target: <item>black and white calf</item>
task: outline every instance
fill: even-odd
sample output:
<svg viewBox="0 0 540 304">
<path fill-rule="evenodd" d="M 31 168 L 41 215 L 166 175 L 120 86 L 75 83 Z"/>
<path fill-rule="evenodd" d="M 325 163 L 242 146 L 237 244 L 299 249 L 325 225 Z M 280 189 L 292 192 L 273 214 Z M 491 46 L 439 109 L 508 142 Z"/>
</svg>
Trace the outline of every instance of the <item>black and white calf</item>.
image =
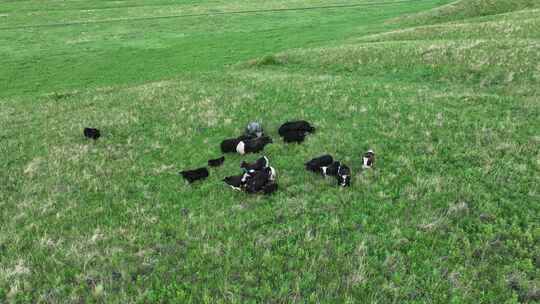
<svg viewBox="0 0 540 304">
<path fill-rule="evenodd" d="M 240 142 L 245 141 L 247 141 L 255 138 L 254 136 L 248 135 L 241 135 L 240 137 L 234 138 L 226 139 L 221 142 L 220 146 L 223 153 L 233 153 L 237 152 L 237 148 Z"/>
<path fill-rule="evenodd" d="M 222 180 L 226 183 L 232 188 L 235 190 L 240 191 L 244 189 L 246 184 L 249 177 L 249 174 L 245 173 L 244 174 L 233 176 L 226 177 Z"/>
<path fill-rule="evenodd" d="M 337 176 L 340 166 L 341 168 L 341 163 L 338 161 L 336 161 L 331 164 L 332 165 L 320 167 L 320 173 L 324 176 Z"/>
<path fill-rule="evenodd" d="M 254 139 L 243 140 L 239 142 L 236 148 L 236 152 L 243 155 L 243 154 L 250 153 L 257 153 L 263 150 L 267 144 L 269 144 L 273 143 L 272 139 L 270 137 L 266 136 L 261 136 L 263 137 L 252 138 Z"/>
<path fill-rule="evenodd" d="M 351 176 L 351 172 L 350 168 L 343 164 L 339 161 L 334 161 L 331 155 L 323 155 L 313 159 L 305 163 L 306 170 L 315 172 L 320 173 L 323 177 L 330 176 L 335 176 L 340 186 L 345 187 L 350 186 Z"/>
<path fill-rule="evenodd" d="M 350 168 L 345 165 L 341 165 L 338 170 L 338 172 L 336 178 L 338 182 L 338 185 L 344 187 L 348 187 L 350 186 L 351 178 L 351 172 Z"/>
<path fill-rule="evenodd" d="M 244 191 L 248 193 L 258 193 L 271 194 L 277 190 L 277 185 L 276 180 L 277 176 L 275 168 L 269 166 L 269 160 L 265 155 L 255 161 L 254 163 L 248 163 L 243 161 L 240 166 L 244 171 L 244 173 L 240 175 L 226 177 L 223 181 L 236 190 L 240 191 Z"/>
<path fill-rule="evenodd" d="M 181 171 L 180 173 L 183 177 L 183 178 L 187 180 L 190 184 L 198 180 L 201 180 L 206 178 L 210 175 L 206 167 L 202 167 L 204 168 L 197 168 L 199 169 Z"/>
<path fill-rule="evenodd" d="M 373 151 L 374 150 L 368 150 L 363 156 L 363 161 L 362 168 L 366 169 L 371 168 L 373 167 L 375 160 L 375 155 Z"/>
<path fill-rule="evenodd" d="M 232 153 L 236 152 L 236 149 L 240 141 L 242 141 L 237 138 L 233 138 L 229 139 L 226 139 L 221 142 L 220 147 L 222 152 L 225 153 Z"/>
<path fill-rule="evenodd" d="M 260 172 L 264 170 L 269 170 L 270 172 L 269 182 L 270 181 L 276 181 L 277 177 L 277 173 L 274 167 L 268 166 L 270 167 L 266 167 L 261 170 L 250 170 L 246 172 L 245 173 L 245 179 L 248 180 L 252 178 Z"/>
</svg>

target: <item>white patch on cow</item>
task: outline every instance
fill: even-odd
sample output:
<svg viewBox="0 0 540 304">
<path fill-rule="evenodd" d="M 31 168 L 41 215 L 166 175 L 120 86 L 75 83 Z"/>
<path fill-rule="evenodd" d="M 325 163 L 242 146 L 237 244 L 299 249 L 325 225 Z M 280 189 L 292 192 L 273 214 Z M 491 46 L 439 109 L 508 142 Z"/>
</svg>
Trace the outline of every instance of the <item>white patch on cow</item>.
<svg viewBox="0 0 540 304">
<path fill-rule="evenodd" d="M 269 167 L 271 172 L 270 177 L 270 181 L 275 181 L 277 176 L 276 170 L 272 167 Z"/>
<path fill-rule="evenodd" d="M 241 191 L 241 188 L 240 187 L 236 187 L 231 185 L 230 187 L 235 190 L 237 191 Z"/>
<path fill-rule="evenodd" d="M 368 166 L 369 158 L 367 157 L 363 157 L 363 165 L 362 167 L 366 169 L 366 168 L 370 168 L 369 164 Z"/>
<path fill-rule="evenodd" d="M 372 161 L 374 155 L 374 154 L 373 150 L 369 149 L 366 153 L 366 155 L 370 155 L 368 157 L 364 156 L 363 159 L 363 166 L 361 166 L 365 169 L 371 168 L 373 164 L 372 162 L 370 164 L 370 161 Z"/>
<path fill-rule="evenodd" d="M 327 175 L 327 171 L 328 167 L 321 167 L 322 171 L 322 173 L 325 177 Z"/>
<path fill-rule="evenodd" d="M 265 163 L 264 167 L 269 167 L 269 159 L 265 156 L 263 156 L 264 159 L 266 163 Z"/>
<path fill-rule="evenodd" d="M 245 154 L 245 143 L 242 141 L 240 141 L 237 146 L 236 149 L 237 152 L 242 155 Z"/>
</svg>

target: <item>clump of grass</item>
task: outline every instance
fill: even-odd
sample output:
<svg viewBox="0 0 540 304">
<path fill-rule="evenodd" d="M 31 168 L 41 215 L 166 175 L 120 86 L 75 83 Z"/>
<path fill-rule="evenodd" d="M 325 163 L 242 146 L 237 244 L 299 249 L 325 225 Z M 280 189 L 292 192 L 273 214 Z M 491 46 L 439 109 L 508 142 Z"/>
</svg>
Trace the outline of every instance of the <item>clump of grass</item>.
<svg viewBox="0 0 540 304">
<path fill-rule="evenodd" d="M 59 101 L 73 96 L 78 93 L 76 92 L 56 92 L 56 91 L 52 93 L 46 96 L 56 101 Z"/>
<path fill-rule="evenodd" d="M 248 62 L 249 67 L 250 66 L 278 66 L 283 65 L 287 63 L 287 59 L 286 56 L 274 55 L 266 55 L 259 59 L 252 60 Z"/>
</svg>

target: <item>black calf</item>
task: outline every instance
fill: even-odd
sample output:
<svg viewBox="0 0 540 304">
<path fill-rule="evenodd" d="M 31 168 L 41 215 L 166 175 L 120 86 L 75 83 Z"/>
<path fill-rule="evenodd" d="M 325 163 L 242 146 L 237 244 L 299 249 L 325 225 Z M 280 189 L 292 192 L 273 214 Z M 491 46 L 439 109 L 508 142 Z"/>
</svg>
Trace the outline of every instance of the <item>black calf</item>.
<svg viewBox="0 0 540 304">
<path fill-rule="evenodd" d="M 300 143 L 304 141 L 307 133 L 306 131 L 299 130 L 301 131 L 294 130 L 292 131 L 288 131 L 283 133 L 282 137 L 283 137 L 284 142 L 289 143 L 295 142 Z"/>
<path fill-rule="evenodd" d="M 284 136 L 286 132 L 295 131 L 303 131 L 309 133 L 313 133 L 315 130 L 315 128 L 311 126 L 309 122 L 301 120 L 301 121 L 286 122 L 279 128 L 278 133 L 282 136 Z"/>
<path fill-rule="evenodd" d="M 84 128 L 84 135 L 85 137 L 91 139 L 96 140 L 101 136 L 99 130 L 94 128 Z"/>
<path fill-rule="evenodd" d="M 200 168 L 193 170 L 189 170 L 181 171 L 180 173 L 183 177 L 183 178 L 187 180 L 190 184 L 198 180 L 206 179 L 209 175 L 207 168 L 203 167 L 205 168 Z"/>
<path fill-rule="evenodd" d="M 216 159 L 212 159 L 208 160 L 208 166 L 213 167 L 217 167 L 223 165 L 225 158 L 224 156 L 221 157 Z"/>
<path fill-rule="evenodd" d="M 351 173 L 350 168 L 344 165 L 341 165 L 338 171 L 338 173 L 336 177 L 339 186 L 345 187 L 349 187 L 350 185 L 351 177 Z"/>
</svg>

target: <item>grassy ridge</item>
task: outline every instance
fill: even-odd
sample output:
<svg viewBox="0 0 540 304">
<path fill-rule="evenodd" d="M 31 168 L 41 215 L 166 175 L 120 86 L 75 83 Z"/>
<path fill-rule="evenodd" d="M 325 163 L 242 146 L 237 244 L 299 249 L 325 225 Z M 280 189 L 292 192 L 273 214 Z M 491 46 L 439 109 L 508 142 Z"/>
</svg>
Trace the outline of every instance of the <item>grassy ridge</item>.
<svg viewBox="0 0 540 304">
<path fill-rule="evenodd" d="M 0 120 L 9 127 L 0 129 L 0 154 L 8 156 L 0 161 L 0 203 L 2 227 L 0 234 L 0 301 L 27 302 L 245 302 L 510 303 L 538 301 L 540 284 L 539 169 L 540 125 L 537 9 L 468 19 L 461 22 L 416 27 L 361 37 L 351 35 L 340 45 L 288 51 L 237 65 L 230 69 L 180 75 L 177 79 L 132 86 L 8 98 L 0 109 Z M 258 117 L 276 142 L 264 151 L 278 171 L 281 190 L 273 197 L 253 197 L 231 191 L 222 184 L 221 177 L 238 172 L 241 156 L 229 155 L 224 167 L 211 171 L 209 181 L 191 186 L 182 183 L 176 172 L 183 168 L 199 166 L 219 154 L 219 140 L 240 133 L 243 125 Z M 325 151 L 353 166 L 354 175 L 352 189 L 342 189 L 303 170 L 302 162 Z M 301 145 L 285 145 L 276 136 L 279 123 L 296 117 L 312 121 L 320 130 Z M 379 156 L 375 170 L 360 172 L 360 153 L 372 147 Z M 80 138 L 85 125 L 100 126 L 105 136 L 94 144 Z"/>
<path fill-rule="evenodd" d="M 472 1 L 464 0 L 459 0 L 432 10 L 417 14 L 413 16 L 406 16 L 397 18 L 398 21 L 404 24 L 413 25 L 422 25 L 464 20 L 484 16 L 491 16 L 511 12 L 535 8 L 540 7 L 540 3 L 535 0 L 517 0 L 513 1 L 503 0 L 476 0 Z"/>
</svg>

